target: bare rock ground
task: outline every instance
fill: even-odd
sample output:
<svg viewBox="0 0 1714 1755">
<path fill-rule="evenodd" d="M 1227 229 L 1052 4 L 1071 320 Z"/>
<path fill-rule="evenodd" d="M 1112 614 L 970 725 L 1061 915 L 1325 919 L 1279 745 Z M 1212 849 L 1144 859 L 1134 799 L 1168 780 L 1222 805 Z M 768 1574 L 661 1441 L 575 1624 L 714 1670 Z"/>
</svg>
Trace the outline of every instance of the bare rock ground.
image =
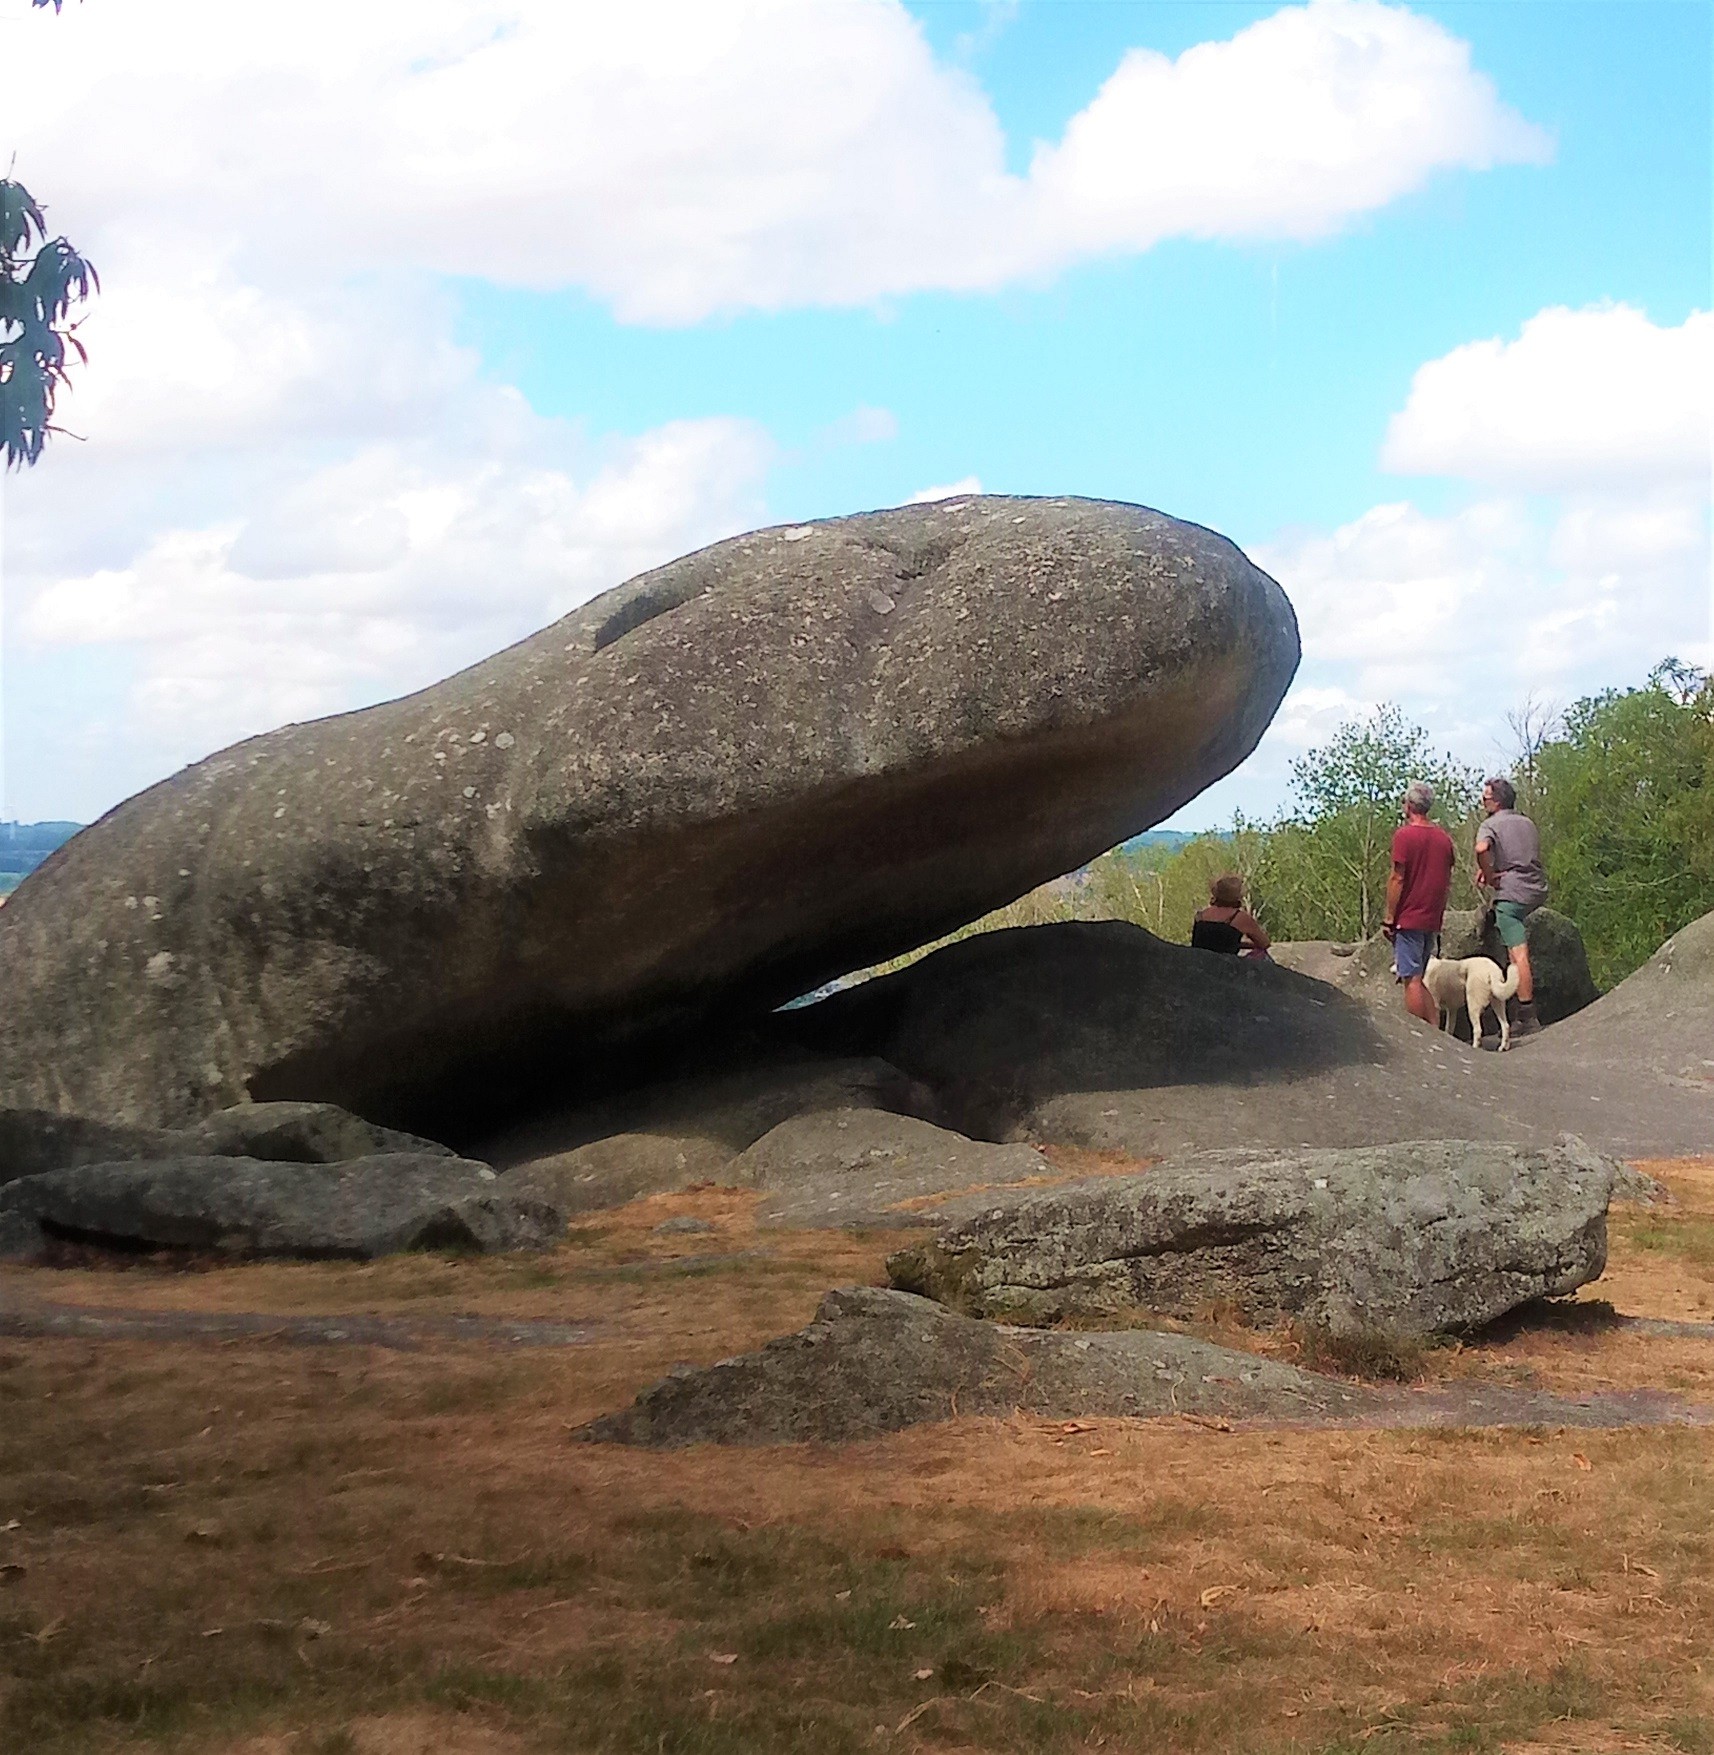
<svg viewBox="0 0 1714 1755">
<path fill-rule="evenodd" d="M 1693 924 L 1615 992 L 1503 1056 L 1479 1052 L 1394 1010 L 1376 1007 L 1298 971 L 1173 946 L 1126 922 L 1070 923 L 982 934 L 946 947 L 907 969 L 835 995 L 792 1016 L 792 1027 L 830 1052 L 878 1054 L 933 1091 L 942 1121 L 974 1137 L 1056 1142 L 1150 1158 L 1206 1148 L 1378 1145 L 1414 1139 L 1489 1139 L 1547 1146 L 1568 1132 L 1617 1157 L 1669 1157 L 1714 1149 L 1714 918 Z"/>
<path fill-rule="evenodd" d="M 832 1110 L 795 1117 L 774 1128 L 732 1163 L 732 1180 L 768 1191 L 757 1215 L 763 1224 L 821 1228 L 830 1225 L 874 1227 L 941 1224 L 949 1201 L 962 1196 L 963 1205 L 991 1200 L 995 1189 L 1062 1181 L 1064 1175 L 1031 1146 L 981 1143 L 914 1118 L 873 1110 Z"/>
</svg>

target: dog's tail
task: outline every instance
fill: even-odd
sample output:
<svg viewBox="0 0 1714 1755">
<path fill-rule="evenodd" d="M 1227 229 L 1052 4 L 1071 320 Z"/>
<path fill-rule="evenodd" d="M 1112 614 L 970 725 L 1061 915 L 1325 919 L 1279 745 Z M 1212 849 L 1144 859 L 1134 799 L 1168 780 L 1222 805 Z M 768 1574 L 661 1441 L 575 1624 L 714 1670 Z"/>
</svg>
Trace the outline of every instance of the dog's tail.
<svg viewBox="0 0 1714 1755">
<path fill-rule="evenodd" d="M 1501 1000 L 1508 1000 L 1516 994 L 1519 983 L 1519 968 L 1514 964 L 1509 967 L 1505 976 L 1494 990 L 1497 998 Z"/>
</svg>

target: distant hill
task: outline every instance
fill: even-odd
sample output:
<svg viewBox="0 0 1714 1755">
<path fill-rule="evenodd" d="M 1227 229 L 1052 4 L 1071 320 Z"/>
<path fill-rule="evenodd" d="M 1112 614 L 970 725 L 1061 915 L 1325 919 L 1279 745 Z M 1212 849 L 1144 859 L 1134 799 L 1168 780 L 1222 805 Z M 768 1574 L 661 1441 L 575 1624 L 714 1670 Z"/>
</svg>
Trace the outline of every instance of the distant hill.
<svg viewBox="0 0 1714 1755">
<path fill-rule="evenodd" d="M 66 820 L 33 823 L 0 822 L 0 895 L 8 893 L 49 854 L 76 834 L 84 825 Z"/>
<path fill-rule="evenodd" d="M 1178 848 L 1192 837 L 1184 832 L 1154 829 L 1132 837 L 1120 845 L 1123 851 L 1136 851 L 1144 848 L 1161 847 Z"/>
</svg>

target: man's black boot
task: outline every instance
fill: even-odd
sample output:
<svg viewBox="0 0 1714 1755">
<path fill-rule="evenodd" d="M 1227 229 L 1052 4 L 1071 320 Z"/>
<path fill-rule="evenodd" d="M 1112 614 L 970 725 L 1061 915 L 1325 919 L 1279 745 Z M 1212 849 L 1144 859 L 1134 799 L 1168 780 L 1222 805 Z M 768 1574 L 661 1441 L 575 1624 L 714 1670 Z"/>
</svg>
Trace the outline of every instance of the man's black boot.
<svg viewBox="0 0 1714 1755">
<path fill-rule="evenodd" d="M 1514 1038 L 1525 1037 L 1540 1033 L 1542 1028 L 1533 1001 L 1517 1001 L 1515 1020 L 1512 1025 L 1511 1033 Z"/>
</svg>

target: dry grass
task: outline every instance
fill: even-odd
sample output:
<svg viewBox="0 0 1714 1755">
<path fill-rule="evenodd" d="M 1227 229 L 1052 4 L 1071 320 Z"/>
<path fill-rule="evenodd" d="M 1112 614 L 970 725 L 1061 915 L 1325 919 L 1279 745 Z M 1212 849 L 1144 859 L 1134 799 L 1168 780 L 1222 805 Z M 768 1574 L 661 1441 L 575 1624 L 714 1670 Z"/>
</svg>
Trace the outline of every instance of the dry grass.
<svg viewBox="0 0 1714 1755">
<path fill-rule="evenodd" d="M 619 1403 L 677 1359 L 710 1360 L 802 1323 L 826 1284 L 875 1279 L 892 1237 L 756 1233 L 747 1195 L 710 1190 L 640 1202 L 544 1261 L 9 1272 L 9 1294 L 160 1308 L 477 1312 L 589 1322 L 591 1345 L 555 1351 L 312 1349 L 274 1343 L 0 1342 L 0 1527 L 0 1638 L 0 1749 L 52 1754 L 143 1747 L 250 1755 L 516 1755 L 536 1750 L 1158 1750 L 1167 1751 L 1714 1750 L 1707 1625 L 1714 1608 L 1714 1431 L 1445 1433 L 1219 1432 L 1185 1422 L 958 1421 L 852 1447 L 644 1454 L 568 1443 L 567 1426 Z M 1429 1357 L 1435 1375 L 1529 1376 L 1575 1388 L 1682 1381 L 1714 1401 L 1714 1342 L 1649 1339 L 1573 1313 Z M 1714 1175 L 1669 1169 L 1680 1206 L 1635 1217 L 1669 1238 L 1638 1243 L 1615 1225 L 1616 1275 L 1690 1261 Z M 652 1226 L 686 1212 L 717 1226 L 708 1236 L 659 1236 Z"/>
</svg>

